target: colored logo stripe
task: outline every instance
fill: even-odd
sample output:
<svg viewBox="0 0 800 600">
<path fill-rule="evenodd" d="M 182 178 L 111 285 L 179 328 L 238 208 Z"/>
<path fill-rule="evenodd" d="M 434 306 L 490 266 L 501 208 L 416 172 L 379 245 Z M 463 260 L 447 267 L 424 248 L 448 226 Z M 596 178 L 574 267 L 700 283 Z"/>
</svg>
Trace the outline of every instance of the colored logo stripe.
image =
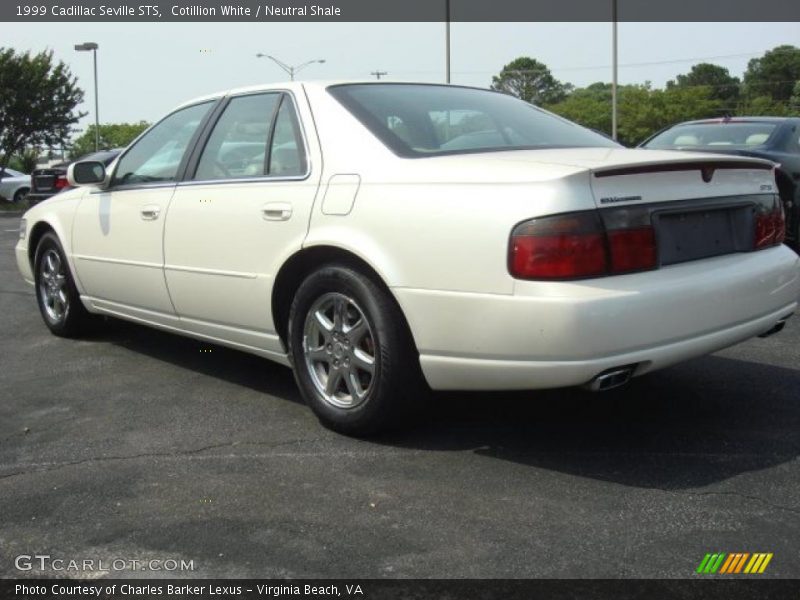
<svg viewBox="0 0 800 600">
<path fill-rule="evenodd" d="M 707 553 L 695 571 L 701 574 L 713 574 L 717 573 L 724 574 L 760 574 L 764 572 L 767 566 L 773 557 L 773 553 Z"/>
</svg>

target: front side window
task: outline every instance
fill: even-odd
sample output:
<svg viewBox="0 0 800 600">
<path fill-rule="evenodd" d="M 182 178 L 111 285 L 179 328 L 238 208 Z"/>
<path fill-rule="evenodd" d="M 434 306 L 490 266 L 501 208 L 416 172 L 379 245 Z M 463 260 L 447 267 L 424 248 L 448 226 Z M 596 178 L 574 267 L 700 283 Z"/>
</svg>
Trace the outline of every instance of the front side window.
<svg viewBox="0 0 800 600">
<path fill-rule="evenodd" d="M 456 153 L 568 147 L 620 147 L 616 143 L 600 135 L 511 96 L 487 90 L 449 86 L 417 84 L 347 84 L 328 87 L 328 91 L 365 126 L 396 154 L 405 157 L 421 157 Z"/>
<path fill-rule="evenodd" d="M 202 121 L 214 103 L 206 102 L 175 111 L 148 131 L 125 154 L 120 160 L 116 169 L 112 185 L 125 185 L 176 181 L 180 164 L 187 147 Z"/>
</svg>

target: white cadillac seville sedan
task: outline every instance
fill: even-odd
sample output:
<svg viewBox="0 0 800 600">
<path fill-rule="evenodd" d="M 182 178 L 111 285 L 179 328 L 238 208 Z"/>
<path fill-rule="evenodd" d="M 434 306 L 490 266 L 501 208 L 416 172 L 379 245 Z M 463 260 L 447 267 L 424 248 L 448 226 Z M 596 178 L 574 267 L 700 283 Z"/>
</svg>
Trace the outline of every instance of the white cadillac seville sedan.
<svg viewBox="0 0 800 600">
<path fill-rule="evenodd" d="M 111 315 L 243 350 L 292 366 L 302 395 L 324 424 L 344 433 L 365 434 L 395 422 L 425 388 L 484 390 L 545 388 L 582 385 L 600 391 L 626 382 L 630 378 L 779 329 L 796 308 L 800 291 L 800 257 L 783 245 L 784 219 L 771 162 L 742 157 L 624 149 L 608 139 L 507 95 L 451 85 L 376 83 L 295 83 L 247 88 L 201 98 L 182 105 L 146 131 L 107 169 L 99 162 L 73 164 L 67 177 L 77 188 L 43 202 L 25 214 L 15 255 L 23 277 L 34 285 L 44 322 L 55 335 L 78 336 L 93 314 Z"/>
</svg>

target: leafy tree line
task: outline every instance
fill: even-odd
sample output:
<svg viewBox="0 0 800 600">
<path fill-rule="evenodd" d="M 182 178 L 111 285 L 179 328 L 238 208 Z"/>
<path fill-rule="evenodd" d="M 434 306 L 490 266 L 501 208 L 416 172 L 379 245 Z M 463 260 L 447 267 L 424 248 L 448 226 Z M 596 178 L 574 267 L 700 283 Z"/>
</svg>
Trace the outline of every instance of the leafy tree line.
<svg viewBox="0 0 800 600">
<path fill-rule="evenodd" d="M 784 44 L 768 51 L 761 57 L 750 60 L 742 79 L 732 76 L 727 68 L 708 63 L 695 64 L 688 72 L 668 81 L 664 89 L 653 88 L 650 83 L 618 86 L 618 138 L 624 145 L 636 145 L 659 130 L 680 121 L 729 115 L 749 115 L 800 116 L 800 48 Z M 491 88 L 522 98 L 590 128 L 611 134 L 611 83 L 598 82 L 580 89 L 558 81 L 546 66 L 533 58 L 521 57 L 504 66 L 499 75 L 493 77 Z"/>
<path fill-rule="evenodd" d="M 150 124 L 144 120 L 134 123 L 123 123 L 99 124 L 99 149 L 105 149 L 122 148 L 126 146 L 147 128 Z M 70 152 L 70 158 L 75 159 L 95 151 L 95 125 L 91 124 L 73 143 Z"/>
<path fill-rule="evenodd" d="M 95 126 L 91 125 L 71 144 L 70 140 L 76 132 L 74 126 L 87 114 L 76 110 L 84 97 L 84 92 L 78 87 L 76 79 L 63 62 L 54 60 L 52 50 L 34 54 L 29 52 L 17 53 L 13 49 L 0 47 L 0 172 L 8 167 L 27 173 L 34 170 L 41 148 L 70 147 L 69 157 L 76 158 L 95 150 Z M 125 147 L 147 127 L 148 123 L 141 121 L 137 123 L 100 124 L 100 148 Z"/>
<path fill-rule="evenodd" d="M 29 162 L 28 149 L 40 146 L 59 146 L 65 144 L 71 134 L 73 126 L 86 114 L 78 112 L 75 108 L 83 101 L 83 92 L 77 85 L 76 79 L 64 63 L 54 61 L 52 51 L 32 55 L 28 52 L 18 54 L 12 49 L 0 47 L 0 171 L 4 170 L 15 155 L 22 161 Z"/>
</svg>

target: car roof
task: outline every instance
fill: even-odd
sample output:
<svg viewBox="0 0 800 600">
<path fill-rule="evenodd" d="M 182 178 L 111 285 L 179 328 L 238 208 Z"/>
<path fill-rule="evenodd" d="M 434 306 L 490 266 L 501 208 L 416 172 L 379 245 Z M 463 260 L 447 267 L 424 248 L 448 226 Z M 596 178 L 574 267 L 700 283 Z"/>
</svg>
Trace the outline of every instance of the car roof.
<svg viewBox="0 0 800 600">
<path fill-rule="evenodd" d="M 355 80 L 307 80 L 258 84 L 230 89 L 194 98 L 177 106 L 174 110 L 200 103 L 206 101 L 213 101 L 231 95 L 236 95 L 274 90 L 285 90 L 301 92 L 305 86 L 310 87 L 325 88 L 338 85 L 390 85 L 401 84 L 464 88 L 487 92 L 501 93 L 489 88 L 432 82 L 393 80 L 389 81 L 383 80 L 379 81 L 367 79 Z"/>
</svg>

